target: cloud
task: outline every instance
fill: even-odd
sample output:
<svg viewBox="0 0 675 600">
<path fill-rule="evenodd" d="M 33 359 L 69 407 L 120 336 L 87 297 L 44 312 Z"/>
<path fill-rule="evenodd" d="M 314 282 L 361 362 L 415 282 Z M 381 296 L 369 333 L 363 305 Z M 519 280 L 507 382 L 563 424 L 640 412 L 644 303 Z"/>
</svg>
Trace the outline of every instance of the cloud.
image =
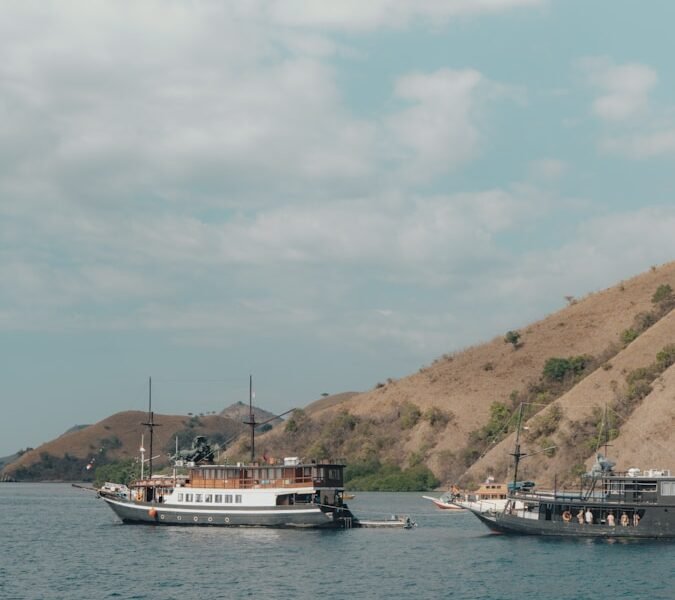
<svg viewBox="0 0 675 600">
<path fill-rule="evenodd" d="M 503 293 L 510 296 L 518 289 L 523 298 L 534 299 L 533 307 L 557 298 L 561 301 L 565 295 L 580 295 L 599 289 L 646 270 L 651 266 L 670 261 L 675 254 L 675 237 L 671 234 L 675 225 L 675 208 L 667 206 L 656 206 L 601 215 L 581 222 L 576 231 L 561 244 L 547 250 L 527 253 L 509 274 L 508 268 L 497 283 Z"/>
<path fill-rule="evenodd" d="M 607 137 L 600 142 L 600 149 L 607 153 L 621 155 L 633 159 L 641 160 L 648 159 L 664 155 L 675 154 L 675 126 L 670 125 L 667 129 L 656 131 L 640 133 L 625 134 L 622 136 L 617 136 Z"/>
<path fill-rule="evenodd" d="M 604 57 L 585 58 L 581 63 L 590 84 L 600 90 L 601 95 L 594 100 L 592 107 L 594 114 L 605 121 L 623 121 L 646 113 L 649 106 L 649 94 L 658 81 L 658 76 L 654 69 L 646 65 L 638 63 L 628 63 L 616 65 Z"/>
<path fill-rule="evenodd" d="M 339 2 L 314 2 L 310 0 L 280 0 L 267 5 L 270 17 L 289 26 L 317 27 L 346 30 L 371 30 L 385 28 L 405 27 L 418 20 L 438 24 L 457 18 L 493 14 L 519 8 L 533 8 L 545 5 L 545 0 L 435 0 L 423 2 L 412 0 L 371 0 L 365 3 L 358 0 L 343 0 Z"/>
<path fill-rule="evenodd" d="M 561 178 L 566 173 L 568 166 L 565 162 L 558 159 L 548 158 L 543 158 L 531 162 L 528 167 L 530 177 L 538 181 L 555 181 Z"/>
<path fill-rule="evenodd" d="M 485 90 L 489 85 L 480 73 L 474 70 L 457 71 L 444 69 L 433 73 L 414 73 L 400 78 L 396 83 L 395 92 L 398 97 L 412 105 L 393 114 L 385 122 L 395 149 L 402 153 L 398 159 L 408 177 L 413 180 L 426 179 L 435 174 L 450 171 L 478 155 L 480 140 L 479 121 L 477 114 L 480 100 L 489 94 Z"/>
</svg>

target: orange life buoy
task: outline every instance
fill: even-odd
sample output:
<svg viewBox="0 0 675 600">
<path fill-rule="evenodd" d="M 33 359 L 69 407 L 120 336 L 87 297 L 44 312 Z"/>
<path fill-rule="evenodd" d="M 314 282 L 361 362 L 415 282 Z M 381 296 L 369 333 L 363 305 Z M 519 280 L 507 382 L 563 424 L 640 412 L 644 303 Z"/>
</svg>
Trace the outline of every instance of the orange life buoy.
<svg viewBox="0 0 675 600">
<path fill-rule="evenodd" d="M 138 501 L 142 501 L 143 497 L 143 495 L 141 491 L 138 491 L 136 495 L 136 500 Z"/>
<path fill-rule="evenodd" d="M 562 513 L 562 517 L 563 521 L 568 522 L 570 522 L 572 518 L 570 511 L 565 511 Z"/>
</svg>

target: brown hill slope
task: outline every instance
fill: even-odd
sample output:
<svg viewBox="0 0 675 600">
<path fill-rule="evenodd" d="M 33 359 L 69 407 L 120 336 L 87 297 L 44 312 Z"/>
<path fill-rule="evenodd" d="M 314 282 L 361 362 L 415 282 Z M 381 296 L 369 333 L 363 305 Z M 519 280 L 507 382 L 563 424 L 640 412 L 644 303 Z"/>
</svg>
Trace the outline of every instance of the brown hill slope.
<svg viewBox="0 0 675 600">
<path fill-rule="evenodd" d="M 67 455 L 77 460 L 87 462 L 94 458 L 98 463 L 138 456 L 142 433 L 146 436 L 145 444 L 148 451 L 147 429 L 141 424 L 147 420 L 147 413 L 138 411 L 125 411 L 113 415 L 97 423 L 78 430 L 69 432 L 24 454 L 4 470 L 9 475 L 18 474 L 43 460 L 45 454 L 60 460 Z M 173 446 L 177 434 L 183 447 L 189 446 L 190 440 L 197 435 L 205 435 L 211 439 L 223 441 L 233 438 L 244 429 L 243 425 L 231 419 L 215 416 L 192 417 L 179 415 L 165 415 L 155 414 L 155 422 L 162 426 L 155 428 L 153 454 L 161 456 L 155 461 L 157 465 L 167 464 L 167 454 Z"/>
<path fill-rule="evenodd" d="M 615 420 L 620 433 L 611 443 L 611 456 L 619 468 L 626 469 L 631 466 L 675 469 L 675 401 L 675 366 L 670 366 L 653 381 L 651 392 L 635 403 L 623 403 L 632 373 L 648 367 L 655 362 L 658 351 L 675 342 L 675 310 L 650 328 L 600 368 L 581 381 L 543 412 L 524 423 L 536 429 L 536 421 L 557 408 L 561 415 L 559 426 L 547 438 L 546 447 L 555 444 L 558 450 L 552 457 L 541 454 L 523 462 L 521 473 L 524 478 L 550 482 L 555 474 L 564 479 L 568 473 L 588 469 L 592 464 L 596 445 L 594 436 L 604 440 L 604 431 L 598 429 L 603 426 L 605 407 L 609 407 L 608 418 Z M 467 474 L 478 480 L 490 472 L 504 477 L 510 464 L 508 453 L 514 448 L 514 434 L 511 434 L 471 467 Z M 541 445 L 526 432 L 523 438 L 523 452 L 539 451 Z"/>
<path fill-rule="evenodd" d="M 474 443 L 475 433 L 489 423 L 493 402 L 499 402 L 513 409 L 521 398 L 529 398 L 541 383 L 544 364 L 551 357 L 589 356 L 593 359 L 589 368 L 600 368 L 593 375 L 577 383 L 560 401 L 566 413 L 584 415 L 593 408 L 590 399 L 602 405 L 601 397 L 614 398 L 616 386 L 625 384 L 620 376 L 654 361 L 656 353 L 666 344 L 675 342 L 675 322 L 671 316 L 650 328 L 624 350 L 621 335 L 644 315 L 655 310 L 652 298 L 658 287 L 666 284 L 675 289 L 675 263 L 669 263 L 572 303 L 556 313 L 520 329 L 521 343 L 518 349 L 506 343 L 501 335 L 486 343 L 443 357 L 412 375 L 340 401 L 314 407 L 294 424 L 295 431 L 274 430 L 259 439 L 259 448 L 269 454 L 330 452 L 340 454 L 353 461 L 375 456 L 404 466 L 424 462 L 443 480 L 463 475 L 469 461 L 486 449 Z M 497 456 L 507 457 L 508 439 L 479 461 L 467 474 L 467 478 L 479 478 L 488 470 L 496 470 L 498 475 L 505 475 L 505 467 Z M 544 455 L 529 460 L 542 464 L 534 472 L 551 479 L 557 471 L 572 468 L 559 450 L 554 460 Z M 592 452 L 586 445 L 583 458 L 577 453 L 573 458 L 573 466 L 587 459 Z M 622 432 L 635 418 L 636 428 L 641 411 L 635 411 L 622 426 Z M 670 379 L 664 375 L 661 386 Z M 547 391 L 546 403 L 552 395 Z"/>
</svg>

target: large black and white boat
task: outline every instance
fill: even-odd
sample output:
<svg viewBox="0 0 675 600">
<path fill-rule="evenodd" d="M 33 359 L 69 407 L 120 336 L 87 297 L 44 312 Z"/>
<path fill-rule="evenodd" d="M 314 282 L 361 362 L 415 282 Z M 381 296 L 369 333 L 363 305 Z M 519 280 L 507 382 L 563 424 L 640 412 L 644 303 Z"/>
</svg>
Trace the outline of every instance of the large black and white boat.
<svg viewBox="0 0 675 600">
<path fill-rule="evenodd" d="M 250 384 L 248 425 L 251 429 L 251 459 L 249 463 L 213 464 L 214 453 L 204 437 L 197 436 L 190 451 L 175 452 L 173 475 L 152 475 L 152 433 L 155 426 L 151 400 L 151 383 L 147 426 L 150 434 L 149 474 L 133 482 L 129 486 L 108 482 L 98 489 L 98 494 L 124 523 L 180 525 L 318 528 L 387 527 L 412 527 L 410 518 L 395 516 L 385 521 L 361 521 L 354 516 L 345 502 L 344 475 L 345 465 L 338 461 L 304 461 L 296 457 L 287 457 L 281 460 L 266 459 L 255 461 L 255 429 L 260 423 L 256 423 L 252 405 L 252 380 Z M 141 465 L 145 462 L 142 454 Z"/>
<path fill-rule="evenodd" d="M 631 468 L 624 472 L 614 471 L 615 464 L 598 452 L 595 464 L 589 473 L 582 477 L 582 484 L 577 491 L 547 491 L 525 490 L 516 484 L 519 460 L 528 455 L 520 452 L 519 438 L 517 433 L 515 453 L 514 484 L 510 488 L 505 506 L 500 510 L 479 511 L 465 503 L 458 503 L 472 512 L 492 530 L 499 533 L 581 537 L 618 538 L 675 538 L 675 478 L 668 469 L 641 470 L 637 468 Z"/>
<path fill-rule="evenodd" d="M 305 464 L 293 457 L 273 464 L 199 465 L 189 466 L 186 474 L 173 476 L 158 476 L 136 480 L 128 488 L 100 489 L 99 494 L 123 522 L 187 525 L 347 528 L 354 525 L 353 515 L 343 500 L 343 464 L 321 462 Z"/>
</svg>

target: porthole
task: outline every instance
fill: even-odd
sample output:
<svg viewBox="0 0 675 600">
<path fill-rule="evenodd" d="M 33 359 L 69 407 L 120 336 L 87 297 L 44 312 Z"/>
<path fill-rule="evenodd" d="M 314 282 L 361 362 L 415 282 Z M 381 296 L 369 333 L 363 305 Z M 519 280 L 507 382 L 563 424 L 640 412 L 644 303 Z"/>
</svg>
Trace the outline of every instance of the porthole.
<svg viewBox="0 0 675 600">
<path fill-rule="evenodd" d="M 196 515 L 195 517 L 194 515 L 193 519 L 196 523 L 198 521 L 198 517 Z"/>
<path fill-rule="evenodd" d="M 183 520 L 182 519 L 182 515 L 181 517 L 180 515 L 175 518 L 179 521 Z"/>
<path fill-rule="evenodd" d="M 160 519 L 163 520 L 165 519 L 165 515 L 163 513 L 161 516 L 160 514 Z"/>
<path fill-rule="evenodd" d="M 225 523 L 229 523 L 230 521 L 229 517 L 225 517 L 224 520 Z"/>
<path fill-rule="evenodd" d="M 213 518 L 212 517 L 208 517 L 208 522 L 212 522 L 213 520 Z"/>
</svg>

